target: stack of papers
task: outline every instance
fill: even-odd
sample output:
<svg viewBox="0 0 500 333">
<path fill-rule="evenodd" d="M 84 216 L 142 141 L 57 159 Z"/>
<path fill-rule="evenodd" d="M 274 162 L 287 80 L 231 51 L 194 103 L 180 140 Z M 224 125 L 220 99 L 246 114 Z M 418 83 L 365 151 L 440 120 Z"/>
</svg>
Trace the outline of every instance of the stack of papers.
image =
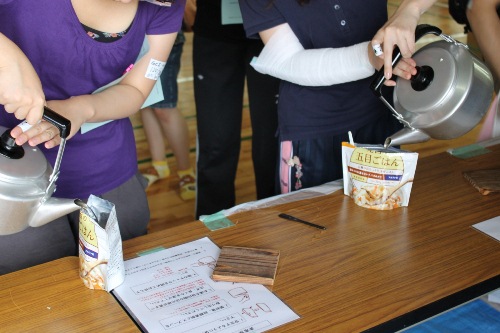
<svg viewBox="0 0 500 333">
<path fill-rule="evenodd" d="M 112 292 L 128 312 L 145 332 L 188 332 L 193 333 L 200 332 L 263 332 L 300 318 L 264 285 L 226 282 L 215 282 L 210 278 L 221 249 L 206 237 L 199 240 L 125 261 L 125 282 Z"/>
</svg>

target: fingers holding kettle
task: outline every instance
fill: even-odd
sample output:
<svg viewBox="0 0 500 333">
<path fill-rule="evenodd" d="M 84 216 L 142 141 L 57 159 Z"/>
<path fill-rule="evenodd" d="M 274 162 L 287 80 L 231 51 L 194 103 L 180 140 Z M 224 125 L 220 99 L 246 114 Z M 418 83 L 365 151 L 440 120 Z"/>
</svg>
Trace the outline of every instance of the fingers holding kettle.
<svg viewBox="0 0 500 333">
<path fill-rule="evenodd" d="M 411 79 L 411 77 L 417 73 L 416 64 L 416 62 L 411 58 L 406 59 L 402 58 L 398 63 L 392 72 L 395 75 L 407 80 Z M 386 80 L 383 85 L 390 86 L 394 86 L 396 85 L 396 81 L 391 79 L 392 80 Z"/>
<path fill-rule="evenodd" d="M 65 100 L 51 100 L 47 101 L 47 106 L 52 110 L 69 120 L 71 124 L 71 128 L 69 133 L 66 138 L 68 140 L 72 138 L 75 134 L 79 132 L 82 125 L 87 122 L 87 118 L 85 118 L 86 113 L 84 112 L 85 106 L 80 100 L 85 99 L 86 95 L 73 97 Z"/>
<path fill-rule="evenodd" d="M 28 140 L 29 145 L 34 146 L 45 143 L 45 147 L 49 149 L 54 147 L 60 144 L 61 139 L 59 135 L 59 129 L 50 123 L 46 121 L 42 121 L 33 127 L 36 131 L 32 137 Z"/>
<path fill-rule="evenodd" d="M 403 27 L 390 25 L 380 30 L 379 31 L 372 40 L 373 51 L 379 58 L 383 59 L 384 69 L 384 75 L 388 80 L 393 75 L 392 62 L 392 58 L 393 52 L 396 46 L 398 47 L 404 59 L 409 59 L 415 50 L 414 34 L 408 34 L 408 30 Z"/>
<path fill-rule="evenodd" d="M 372 43 L 382 45 L 384 64 L 384 75 L 386 79 L 390 79 L 392 72 L 392 53 L 397 45 L 403 58 L 410 58 L 415 51 L 416 47 L 415 42 L 415 30 L 421 15 L 437 1 L 435 0 L 403 0 L 395 12 L 384 25 L 380 28 L 372 39 Z"/>
<path fill-rule="evenodd" d="M 402 58 L 396 65 L 394 69 L 393 68 L 391 72 L 391 76 L 395 75 L 408 80 L 410 79 L 412 75 L 415 75 L 417 71 L 416 68 L 416 62 L 411 58 Z M 369 42 L 368 50 L 369 58 L 370 62 L 375 69 L 379 70 L 382 66 L 384 61 L 381 57 L 377 57 L 369 48 L 373 48 Z M 396 81 L 389 79 L 384 80 L 384 85 L 389 86 L 396 86 Z"/>
<path fill-rule="evenodd" d="M 15 127 L 11 132 L 11 134 L 16 140 L 16 144 L 21 145 L 25 144 L 26 142 L 31 146 L 35 146 L 45 142 L 45 148 L 52 148 L 60 144 L 61 139 L 59 135 L 59 131 L 57 127 L 46 121 L 41 121 L 34 125 L 30 128 L 24 131 L 20 126 Z"/>
<path fill-rule="evenodd" d="M 393 74 L 407 80 L 411 79 L 412 75 L 415 75 L 417 72 L 416 66 L 416 62 L 411 58 L 403 58 L 398 62 L 396 66 L 393 70 Z"/>
<path fill-rule="evenodd" d="M 48 129 L 43 132 L 40 136 L 43 140 L 39 143 L 44 142 L 45 142 L 45 147 L 49 149 L 55 147 L 59 145 L 61 141 L 61 138 L 59 134 L 59 129 L 54 126 L 50 126 L 52 127 Z"/>
</svg>

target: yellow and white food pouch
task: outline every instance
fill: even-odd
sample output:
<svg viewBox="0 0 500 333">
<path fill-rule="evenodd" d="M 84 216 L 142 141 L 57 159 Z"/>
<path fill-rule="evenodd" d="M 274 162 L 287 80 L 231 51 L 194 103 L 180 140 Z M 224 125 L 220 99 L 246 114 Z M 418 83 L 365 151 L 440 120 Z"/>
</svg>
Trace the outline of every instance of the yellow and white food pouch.
<svg viewBox="0 0 500 333">
<path fill-rule="evenodd" d="M 370 209 L 385 210 L 408 206 L 418 158 L 418 153 L 406 151 L 392 147 L 385 148 L 380 145 L 365 145 L 342 142 L 343 177 L 344 194 L 350 196 L 357 205 Z"/>
<path fill-rule="evenodd" d="M 110 202 L 93 195 L 91 195 L 88 200 L 87 204 L 81 203 L 79 226 L 79 244 L 80 276 L 85 286 L 91 289 L 104 290 L 109 292 L 121 284 L 124 280 L 125 274 L 123 257 L 122 244 L 116 212 L 114 204 Z"/>
</svg>

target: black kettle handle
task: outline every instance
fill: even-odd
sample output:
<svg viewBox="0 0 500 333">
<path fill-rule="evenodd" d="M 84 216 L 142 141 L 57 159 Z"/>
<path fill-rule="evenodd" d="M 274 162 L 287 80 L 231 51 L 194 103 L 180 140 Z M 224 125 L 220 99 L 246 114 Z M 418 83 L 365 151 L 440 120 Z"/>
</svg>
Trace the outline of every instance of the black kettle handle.
<svg viewBox="0 0 500 333">
<path fill-rule="evenodd" d="M 425 24 L 421 24 L 416 27 L 415 34 L 415 41 L 417 41 L 424 36 L 428 34 L 433 34 L 439 36 L 442 34 L 442 30 L 437 27 L 431 25 Z M 385 81 L 384 70 L 383 66 L 375 75 L 374 79 L 370 85 L 370 89 L 374 92 L 377 97 L 381 97 L 382 95 L 381 89 Z M 395 66 L 400 60 L 402 56 L 398 46 L 394 48 L 392 59 L 392 67 L 394 68 Z"/>
<path fill-rule="evenodd" d="M 60 137 L 65 140 L 70 133 L 71 129 L 71 121 L 66 118 L 60 115 L 46 106 L 44 106 L 44 110 L 43 119 L 44 119 L 52 124 L 58 128 L 60 132 Z"/>
<path fill-rule="evenodd" d="M 15 139 L 10 135 L 11 129 L 7 129 L 0 135 L 0 156 L 2 156 L 13 159 L 21 159 L 24 155 L 24 150 L 22 146 L 18 146 L 15 142 Z M 42 118 L 49 122 L 58 128 L 60 132 L 61 141 L 60 152 L 63 143 L 69 134 L 71 129 L 71 125 L 70 121 L 66 118 L 58 114 L 49 108 L 44 105 L 44 113 Z M 62 154 L 58 153 L 58 156 Z"/>
</svg>

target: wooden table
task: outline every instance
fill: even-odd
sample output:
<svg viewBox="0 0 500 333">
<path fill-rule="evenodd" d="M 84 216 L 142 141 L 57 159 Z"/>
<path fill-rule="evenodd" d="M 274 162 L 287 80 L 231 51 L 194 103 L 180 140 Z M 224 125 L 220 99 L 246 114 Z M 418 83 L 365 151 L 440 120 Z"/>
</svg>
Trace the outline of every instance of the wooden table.
<svg viewBox="0 0 500 333">
<path fill-rule="evenodd" d="M 277 275 L 271 290 L 302 317 L 301 319 L 273 330 L 271 332 L 389 332 L 398 330 L 468 300 L 500 287 L 500 242 L 472 228 L 472 225 L 500 215 L 500 193 L 483 196 L 463 178 L 462 171 L 490 168 L 500 168 L 500 145 L 489 147 L 491 153 L 463 160 L 444 153 L 421 159 L 418 163 L 409 206 L 388 211 L 375 211 L 357 206 L 340 191 L 326 196 L 238 214 L 230 216 L 235 226 L 210 232 L 199 222 L 194 222 L 125 242 L 125 255 L 132 258 L 138 252 L 154 246 L 170 247 L 208 235 L 219 246 L 240 246 L 277 249 L 281 251 Z M 328 228 L 324 231 L 282 219 L 277 216 L 281 211 Z"/>
<path fill-rule="evenodd" d="M 123 310 L 112 295 L 104 291 L 97 291 L 86 289 L 79 277 L 79 257 L 67 257 L 61 259 L 5 275 L 0 276 L 0 331 L 12 333 L 23 332 L 52 332 L 56 333 L 67 332 L 140 332 L 136 325 Z"/>
<path fill-rule="evenodd" d="M 418 164 L 409 207 L 386 211 L 369 210 L 356 205 L 340 191 L 321 197 L 238 214 L 230 216 L 235 226 L 210 232 L 201 222 L 197 221 L 123 242 L 125 258 L 135 257 L 139 252 L 160 246 L 170 247 L 207 236 L 220 246 L 226 245 L 278 249 L 281 253 L 276 280 L 271 290 L 300 315 L 301 319 L 278 328 L 271 332 L 385 332 L 396 331 L 436 313 L 500 287 L 500 242 L 472 228 L 474 224 L 500 215 L 500 194 L 481 195 L 462 176 L 462 171 L 500 167 L 500 145 L 489 147 L 491 153 L 464 160 L 456 158 L 444 153 L 421 159 Z M 66 258 L 0 277 L 0 327 L 10 332 L 24 331 L 53 332 L 87 332 L 95 329 L 101 332 L 133 332 L 138 330 L 113 298 L 105 292 L 87 290 L 78 278 L 78 263 L 76 258 Z M 281 211 L 327 227 L 324 231 L 279 218 Z"/>
</svg>

